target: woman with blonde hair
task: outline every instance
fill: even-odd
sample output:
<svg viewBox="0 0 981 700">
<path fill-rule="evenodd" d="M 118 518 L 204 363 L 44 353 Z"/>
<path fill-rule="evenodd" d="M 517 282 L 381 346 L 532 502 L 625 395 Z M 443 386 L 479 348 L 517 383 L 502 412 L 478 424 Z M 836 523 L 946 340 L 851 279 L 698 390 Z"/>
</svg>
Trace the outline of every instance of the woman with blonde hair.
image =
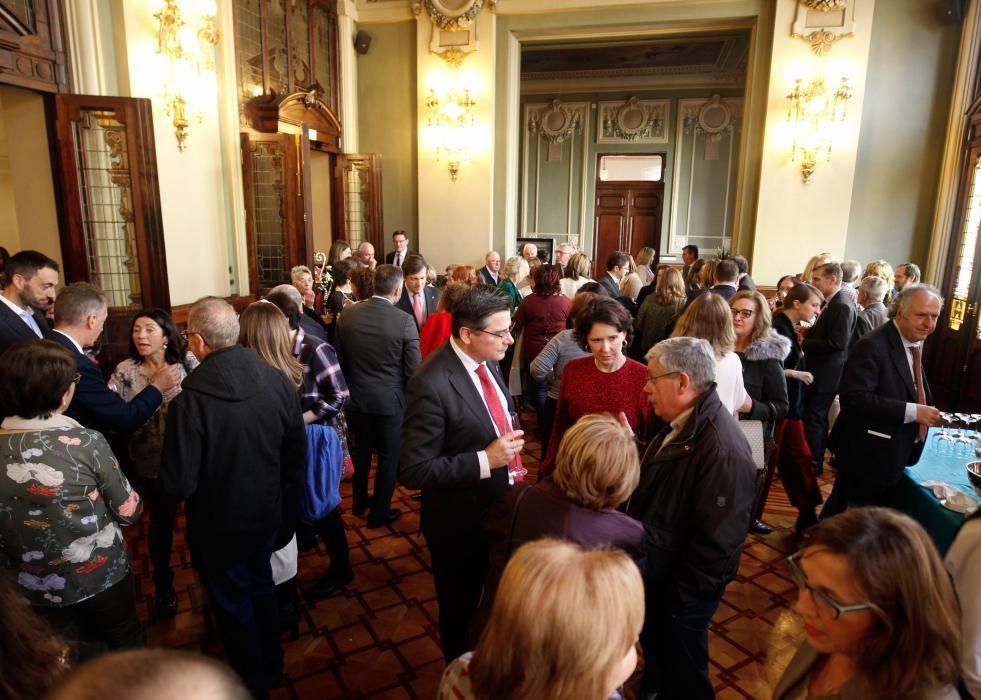
<svg viewBox="0 0 981 700">
<path fill-rule="evenodd" d="M 642 358 L 651 347 L 669 336 L 673 325 L 687 302 L 683 279 L 679 270 L 665 266 L 665 270 L 659 270 L 655 292 L 647 296 L 641 305 L 634 323 L 635 335 L 637 342 L 635 359 Z"/>
<path fill-rule="evenodd" d="M 589 277 L 590 261 L 588 257 L 578 252 L 572 255 L 565 267 L 563 277 L 560 281 L 560 287 L 563 294 L 571 299 L 583 285 L 593 281 Z"/>
<path fill-rule="evenodd" d="M 506 260 L 501 271 L 501 281 L 498 286 L 510 299 L 512 316 L 523 298 L 519 288 L 529 275 L 529 264 L 522 256 L 512 256 Z"/>
<path fill-rule="evenodd" d="M 750 400 L 744 388 L 741 363 L 734 351 L 736 338 L 733 326 L 731 312 L 727 303 L 720 295 L 710 292 L 704 292 L 689 303 L 675 325 L 672 337 L 691 337 L 705 339 L 712 346 L 716 361 L 716 390 L 724 406 L 734 414 Z"/>
<path fill-rule="evenodd" d="M 835 258 L 828 252 L 825 252 L 811 257 L 806 265 L 800 279 L 806 282 L 810 282 L 814 270 L 830 262 L 835 262 Z"/>
<path fill-rule="evenodd" d="M 443 674 L 437 697 L 441 700 L 603 700 L 619 696 L 618 690 L 637 666 L 636 646 L 644 616 L 644 589 L 639 569 L 624 552 L 605 550 L 585 550 L 576 545 L 547 539 L 521 546 L 505 569 L 489 620 L 475 649 L 452 662 Z"/>
<path fill-rule="evenodd" d="M 295 387 L 300 388 L 303 376 L 303 365 L 291 354 L 290 328 L 286 317 L 275 304 L 264 301 L 251 303 L 240 316 L 240 344 L 253 349 L 261 358 L 274 368 L 280 370 Z"/>
<path fill-rule="evenodd" d="M 638 266 L 633 257 L 628 255 L 628 272 L 621 280 L 619 284 L 622 293 L 632 301 L 636 302 L 639 293 L 644 284 L 641 277 L 638 272 Z"/>
<path fill-rule="evenodd" d="M 952 585 L 932 541 L 920 525 L 905 514 L 883 508 L 856 508 L 826 519 L 807 532 L 803 549 L 787 559 L 790 573 L 800 592 L 794 609 L 803 619 L 805 640 L 778 683 L 773 700 L 808 697 L 880 699 L 957 700 L 956 684 L 959 672 L 960 637 L 958 604 Z"/>
<path fill-rule="evenodd" d="M 533 486 L 522 486 L 511 491 L 486 512 L 484 524 L 490 546 L 489 568 L 477 621 L 485 621 L 503 570 L 513 552 L 524 543 L 547 537 L 557 538 L 589 548 L 610 547 L 621 549 L 638 563 L 643 559 L 644 527 L 637 520 L 617 510 L 636 489 L 641 474 L 634 436 L 610 414 L 590 414 L 582 417 L 566 432 L 559 448 L 554 472 Z"/>
<path fill-rule="evenodd" d="M 656 258 L 656 251 L 651 247 L 646 246 L 641 248 L 637 255 L 636 262 L 638 269 L 638 273 L 643 287 L 649 284 L 655 279 L 655 272 L 651 266 Z"/>
</svg>

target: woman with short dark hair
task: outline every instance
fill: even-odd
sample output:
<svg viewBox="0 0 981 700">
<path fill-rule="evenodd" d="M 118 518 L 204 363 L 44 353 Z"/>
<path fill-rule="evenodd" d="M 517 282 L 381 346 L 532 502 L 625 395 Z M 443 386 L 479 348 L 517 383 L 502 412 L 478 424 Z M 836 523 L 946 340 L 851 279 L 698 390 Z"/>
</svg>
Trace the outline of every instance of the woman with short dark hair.
<svg viewBox="0 0 981 700">
<path fill-rule="evenodd" d="M 142 513 L 142 502 L 128 482 L 104 437 L 63 415 L 72 399 L 79 376 L 72 353 L 56 343 L 39 339 L 11 346 L 0 358 L 0 395 L 5 418 L 0 426 L 0 464 L 5 476 L 0 479 L 0 510 L 7 513 L 0 521 L 0 548 L 6 560 L 17 563 L 16 580 L 19 592 L 65 639 L 98 642 L 113 648 L 139 647 L 144 644 L 143 629 L 136 614 L 134 585 L 130 564 L 119 526 L 135 523 Z"/>
<path fill-rule="evenodd" d="M 647 366 L 625 356 L 633 331 L 633 319 L 625 307 L 613 299 L 598 296 L 577 316 L 573 330 L 576 340 L 583 349 L 590 352 L 592 356 L 569 361 L 564 368 L 548 452 L 540 469 L 540 474 L 545 475 L 552 471 L 560 443 L 565 432 L 582 416 L 591 413 L 609 413 L 615 416 L 622 413 L 635 434 L 644 434 L 650 415 L 650 405 L 644 390 L 647 379 Z"/>
</svg>

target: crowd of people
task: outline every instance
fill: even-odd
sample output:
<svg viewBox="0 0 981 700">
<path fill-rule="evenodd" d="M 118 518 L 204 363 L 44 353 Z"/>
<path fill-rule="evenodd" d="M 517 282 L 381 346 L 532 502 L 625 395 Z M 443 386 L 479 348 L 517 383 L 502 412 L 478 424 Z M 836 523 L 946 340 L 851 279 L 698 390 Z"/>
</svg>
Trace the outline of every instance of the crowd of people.
<svg viewBox="0 0 981 700">
<path fill-rule="evenodd" d="M 922 346 L 936 327 L 944 300 L 912 264 L 839 262 L 823 253 L 777 283 L 772 299 L 758 291 L 743 257 L 703 260 L 694 245 L 683 248 L 683 268 L 656 264 L 656 251 L 612 252 L 601 269 L 569 242 L 558 245 L 553 259 L 529 243 L 508 259 L 491 250 L 481 267 L 453 264 L 440 276 L 397 230 L 383 265 L 370 244 L 333 243 L 324 266 L 293 268 L 290 280 L 239 311 L 220 298 L 204 297 L 189 307 L 183 332 L 164 309 L 141 309 L 131 319 L 128 356 L 114 368 L 100 368 L 96 357 L 108 310 L 105 294 L 85 281 L 59 288 L 59 265 L 38 251 L 21 251 L 5 261 L 0 309 L 0 614 L 0 694 L 11 697 L 89 697 L 112 674 L 176 692 L 191 676 L 231 697 L 261 697 L 284 680 L 281 632 L 297 626 L 299 552 L 323 544 L 331 563 L 303 593 L 313 599 L 329 598 L 351 585 L 353 574 L 340 508 L 339 483 L 351 473 L 354 515 L 372 529 L 391 526 L 403 513 L 391 504 L 397 483 L 417 492 L 439 609 L 439 635 L 446 665 L 440 698 L 619 698 L 642 653 L 641 698 L 713 698 L 707 633 L 750 533 L 769 534 L 763 511 L 775 474 L 798 513 L 787 576 L 797 583 L 805 641 L 776 687 L 774 698 L 948 698 L 981 696 L 981 517 L 969 516 L 945 561 L 920 524 L 898 510 L 897 493 L 923 449 L 927 429 L 940 421 L 922 366 Z M 120 529 L 149 514 L 148 542 L 158 620 L 177 613 L 170 549 L 181 502 L 189 549 L 235 675 L 208 659 L 147 649 L 136 608 L 133 575 Z M 533 410 L 541 443 L 541 469 L 528 473 L 520 414 Z M 819 482 L 830 449 L 837 474 L 824 508 Z"/>
</svg>

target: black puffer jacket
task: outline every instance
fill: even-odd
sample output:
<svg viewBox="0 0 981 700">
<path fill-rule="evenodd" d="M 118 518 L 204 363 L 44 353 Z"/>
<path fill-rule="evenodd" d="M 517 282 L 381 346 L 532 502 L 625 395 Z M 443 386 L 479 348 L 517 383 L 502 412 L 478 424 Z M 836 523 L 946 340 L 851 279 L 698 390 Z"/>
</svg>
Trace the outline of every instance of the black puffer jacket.
<svg viewBox="0 0 981 700">
<path fill-rule="evenodd" d="M 643 457 L 640 484 L 628 504 L 627 513 L 644 524 L 647 535 L 647 562 L 644 573 L 647 584 L 654 587 L 668 605 L 720 599 L 727 584 L 735 577 L 755 498 L 756 469 L 748 443 L 736 421 L 723 407 L 713 384 L 698 400 L 680 434 L 662 449 L 657 451 L 670 429 L 666 428 L 650 443 Z"/>
<path fill-rule="evenodd" d="M 785 337 L 772 330 L 769 334 L 757 339 L 743 353 L 737 353 L 742 364 L 744 388 L 754 402 L 749 413 L 739 414 L 742 420 L 758 420 L 763 422 L 765 436 L 773 437 L 775 422 L 787 415 L 789 406 L 787 384 L 784 374 L 784 361 L 791 347 L 790 341 Z"/>
</svg>

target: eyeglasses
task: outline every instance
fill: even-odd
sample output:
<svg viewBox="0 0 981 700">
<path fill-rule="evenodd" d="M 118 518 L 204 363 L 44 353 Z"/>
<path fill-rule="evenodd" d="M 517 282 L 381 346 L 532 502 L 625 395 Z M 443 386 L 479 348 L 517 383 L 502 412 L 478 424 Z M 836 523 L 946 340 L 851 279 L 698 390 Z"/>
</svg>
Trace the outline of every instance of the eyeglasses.
<svg viewBox="0 0 981 700">
<path fill-rule="evenodd" d="M 732 308 L 731 311 L 734 318 L 738 317 L 747 320 L 753 316 L 755 312 L 749 309 L 740 309 Z"/>
<path fill-rule="evenodd" d="M 73 377 L 72 380 L 72 384 L 77 385 L 80 381 L 82 377 L 81 373 L 76 372 Z"/>
<path fill-rule="evenodd" d="M 787 558 L 790 574 L 796 584 L 800 590 L 807 590 L 810 594 L 822 616 L 832 619 L 837 620 L 842 614 L 870 610 L 879 613 L 878 607 L 871 603 L 851 605 L 843 605 L 834 600 L 830 595 L 813 587 L 800 567 L 798 561 L 803 555 L 803 549 Z"/>
<path fill-rule="evenodd" d="M 656 383 L 660 379 L 669 376 L 674 375 L 679 373 L 679 371 L 671 371 L 673 372 L 668 372 L 658 375 L 652 376 L 648 376 L 648 382 L 652 384 Z"/>
<path fill-rule="evenodd" d="M 480 329 L 468 328 L 472 333 L 483 333 L 488 335 L 492 335 L 500 340 L 504 340 L 507 337 L 511 336 L 511 330 L 509 329 L 497 332 Z"/>
<path fill-rule="evenodd" d="M 181 338 L 186 344 L 192 335 L 196 335 L 201 338 L 201 340 L 207 344 L 207 342 L 202 334 L 195 331 L 191 331 L 185 330 L 180 333 Z"/>
</svg>

